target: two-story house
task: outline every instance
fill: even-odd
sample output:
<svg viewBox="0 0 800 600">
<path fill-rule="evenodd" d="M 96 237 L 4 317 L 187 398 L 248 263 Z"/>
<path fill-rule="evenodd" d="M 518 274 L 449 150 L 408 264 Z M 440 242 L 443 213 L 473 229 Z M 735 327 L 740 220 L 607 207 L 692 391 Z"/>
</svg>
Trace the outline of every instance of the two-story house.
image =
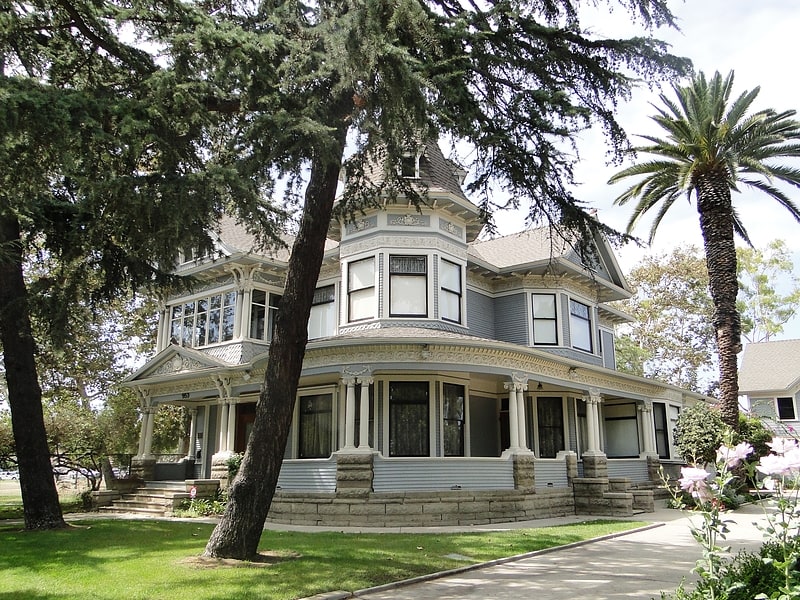
<svg viewBox="0 0 800 600">
<path fill-rule="evenodd" d="M 800 354 L 800 340 L 794 339 L 746 344 L 743 352 L 739 374 L 739 393 L 746 397 L 751 412 L 755 415 L 761 417 L 770 428 L 777 433 L 795 437 L 800 429 Z"/>
<path fill-rule="evenodd" d="M 479 523 L 575 513 L 629 514 L 634 506 L 652 504 L 652 488 L 660 461 L 677 461 L 671 430 L 682 407 L 702 397 L 669 385 L 615 371 L 614 325 L 629 318 L 606 303 L 631 294 L 607 241 L 596 238 L 597 262 L 587 267 L 568 244 L 543 228 L 482 241 L 479 209 L 463 194 L 456 168 L 430 143 L 404 174 L 427 186 L 428 204 L 418 210 L 407 202 L 390 201 L 359 216 L 355 222 L 333 222 L 308 326 L 310 333 L 288 446 L 269 518 L 287 522 L 339 524 Z M 141 395 L 144 417 L 136 467 L 148 479 L 160 476 L 161 465 L 151 450 L 153 412 L 166 403 L 185 406 L 191 414 L 190 448 L 185 461 L 195 479 L 224 478 L 226 458 L 244 450 L 268 356 L 272 322 L 284 283 L 289 251 L 255 252 L 252 239 L 232 219 L 221 222 L 214 256 L 188 257 L 178 270 L 204 282 L 192 294 L 173 296 L 160 313 L 158 353 L 127 381 Z"/>
</svg>

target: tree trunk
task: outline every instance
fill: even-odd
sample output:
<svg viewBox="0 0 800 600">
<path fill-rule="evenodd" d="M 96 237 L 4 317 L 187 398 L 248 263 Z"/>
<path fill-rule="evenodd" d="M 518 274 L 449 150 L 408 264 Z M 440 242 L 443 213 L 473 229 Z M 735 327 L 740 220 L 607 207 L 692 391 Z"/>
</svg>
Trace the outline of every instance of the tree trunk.
<svg viewBox="0 0 800 600">
<path fill-rule="evenodd" d="M 709 277 L 709 287 L 714 305 L 713 323 L 715 328 L 719 363 L 719 399 L 722 419 L 732 430 L 737 430 L 739 416 L 737 355 L 741 349 L 741 320 L 736 304 L 738 289 L 736 249 L 734 240 L 733 211 L 727 173 L 717 171 L 703 174 L 696 180 L 697 203 Z"/>
<path fill-rule="evenodd" d="M 0 329 L 12 425 L 19 470 L 25 529 L 48 529 L 65 527 L 51 464 L 42 406 L 42 395 L 35 363 L 35 343 L 32 336 L 27 291 L 23 278 L 22 247 L 18 220 L 9 209 L 0 210 Z"/>
<path fill-rule="evenodd" d="M 257 403 L 255 421 L 238 474 L 229 488 L 229 498 L 223 517 L 212 533 L 204 552 L 205 556 L 246 560 L 255 557 L 264 525 L 276 488 L 293 415 L 297 389 L 307 340 L 307 325 L 331 219 L 345 143 L 346 127 L 342 123 L 336 132 L 333 147 L 328 153 L 317 154 L 312 161 L 310 180 L 306 191 L 302 220 L 289 262 L 285 288 L 276 318 L 266 371 L 264 388 Z"/>
</svg>

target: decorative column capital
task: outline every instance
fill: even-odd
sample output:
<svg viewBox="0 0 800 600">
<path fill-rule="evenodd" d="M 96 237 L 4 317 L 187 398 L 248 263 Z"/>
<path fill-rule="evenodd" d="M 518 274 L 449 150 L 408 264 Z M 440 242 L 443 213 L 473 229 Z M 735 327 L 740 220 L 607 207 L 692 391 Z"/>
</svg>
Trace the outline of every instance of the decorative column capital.
<svg viewBox="0 0 800 600">
<path fill-rule="evenodd" d="M 346 377 L 342 377 L 342 382 L 346 387 L 351 388 L 355 386 L 356 382 L 356 377 L 352 376 L 344 376 Z"/>
<path fill-rule="evenodd" d="M 357 380 L 362 386 L 368 386 L 372 384 L 373 384 L 374 380 L 371 376 L 366 376 L 368 377 L 358 377 Z"/>
</svg>

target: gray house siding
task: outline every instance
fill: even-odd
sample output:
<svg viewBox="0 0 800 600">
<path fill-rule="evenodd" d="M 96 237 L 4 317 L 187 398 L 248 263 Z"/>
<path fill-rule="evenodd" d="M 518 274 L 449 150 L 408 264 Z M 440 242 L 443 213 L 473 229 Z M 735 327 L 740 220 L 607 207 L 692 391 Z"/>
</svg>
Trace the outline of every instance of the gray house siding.
<svg viewBox="0 0 800 600">
<path fill-rule="evenodd" d="M 604 330 L 600 330 L 602 354 L 602 362 L 603 366 L 610 369 L 616 369 L 615 358 L 615 339 L 613 333 Z"/>
<path fill-rule="evenodd" d="M 467 290 L 467 325 L 471 334 L 489 339 L 495 339 L 495 308 L 494 301 L 490 297 L 473 290 Z"/>
<path fill-rule="evenodd" d="M 495 325 L 496 339 L 502 341 L 524 345 L 528 345 L 528 321 L 526 307 L 526 300 L 524 292 L 512 295 L 503 296 L 495 300 Z"/>
</svg>

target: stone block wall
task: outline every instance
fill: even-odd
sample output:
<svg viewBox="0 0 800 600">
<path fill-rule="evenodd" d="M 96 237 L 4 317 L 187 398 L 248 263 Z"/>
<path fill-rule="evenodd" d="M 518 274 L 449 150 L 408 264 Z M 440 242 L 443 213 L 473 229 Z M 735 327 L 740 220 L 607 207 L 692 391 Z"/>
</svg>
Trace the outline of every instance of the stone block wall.
<svg viewBox="0 0 800 600">
<path fill-rule="evenodd" d="M 279 491 L 275 494 L 268 518 L 271 522 L 301 525 L 395 527 L 477 525 L 528 520 L 570 515 L 575 513 L 571 488 L 555 488 L 531 493 L 516 491 L 465 491 L 374 493 L 359 496 L 336 494 L 314 494 Z"/>
</svg>

